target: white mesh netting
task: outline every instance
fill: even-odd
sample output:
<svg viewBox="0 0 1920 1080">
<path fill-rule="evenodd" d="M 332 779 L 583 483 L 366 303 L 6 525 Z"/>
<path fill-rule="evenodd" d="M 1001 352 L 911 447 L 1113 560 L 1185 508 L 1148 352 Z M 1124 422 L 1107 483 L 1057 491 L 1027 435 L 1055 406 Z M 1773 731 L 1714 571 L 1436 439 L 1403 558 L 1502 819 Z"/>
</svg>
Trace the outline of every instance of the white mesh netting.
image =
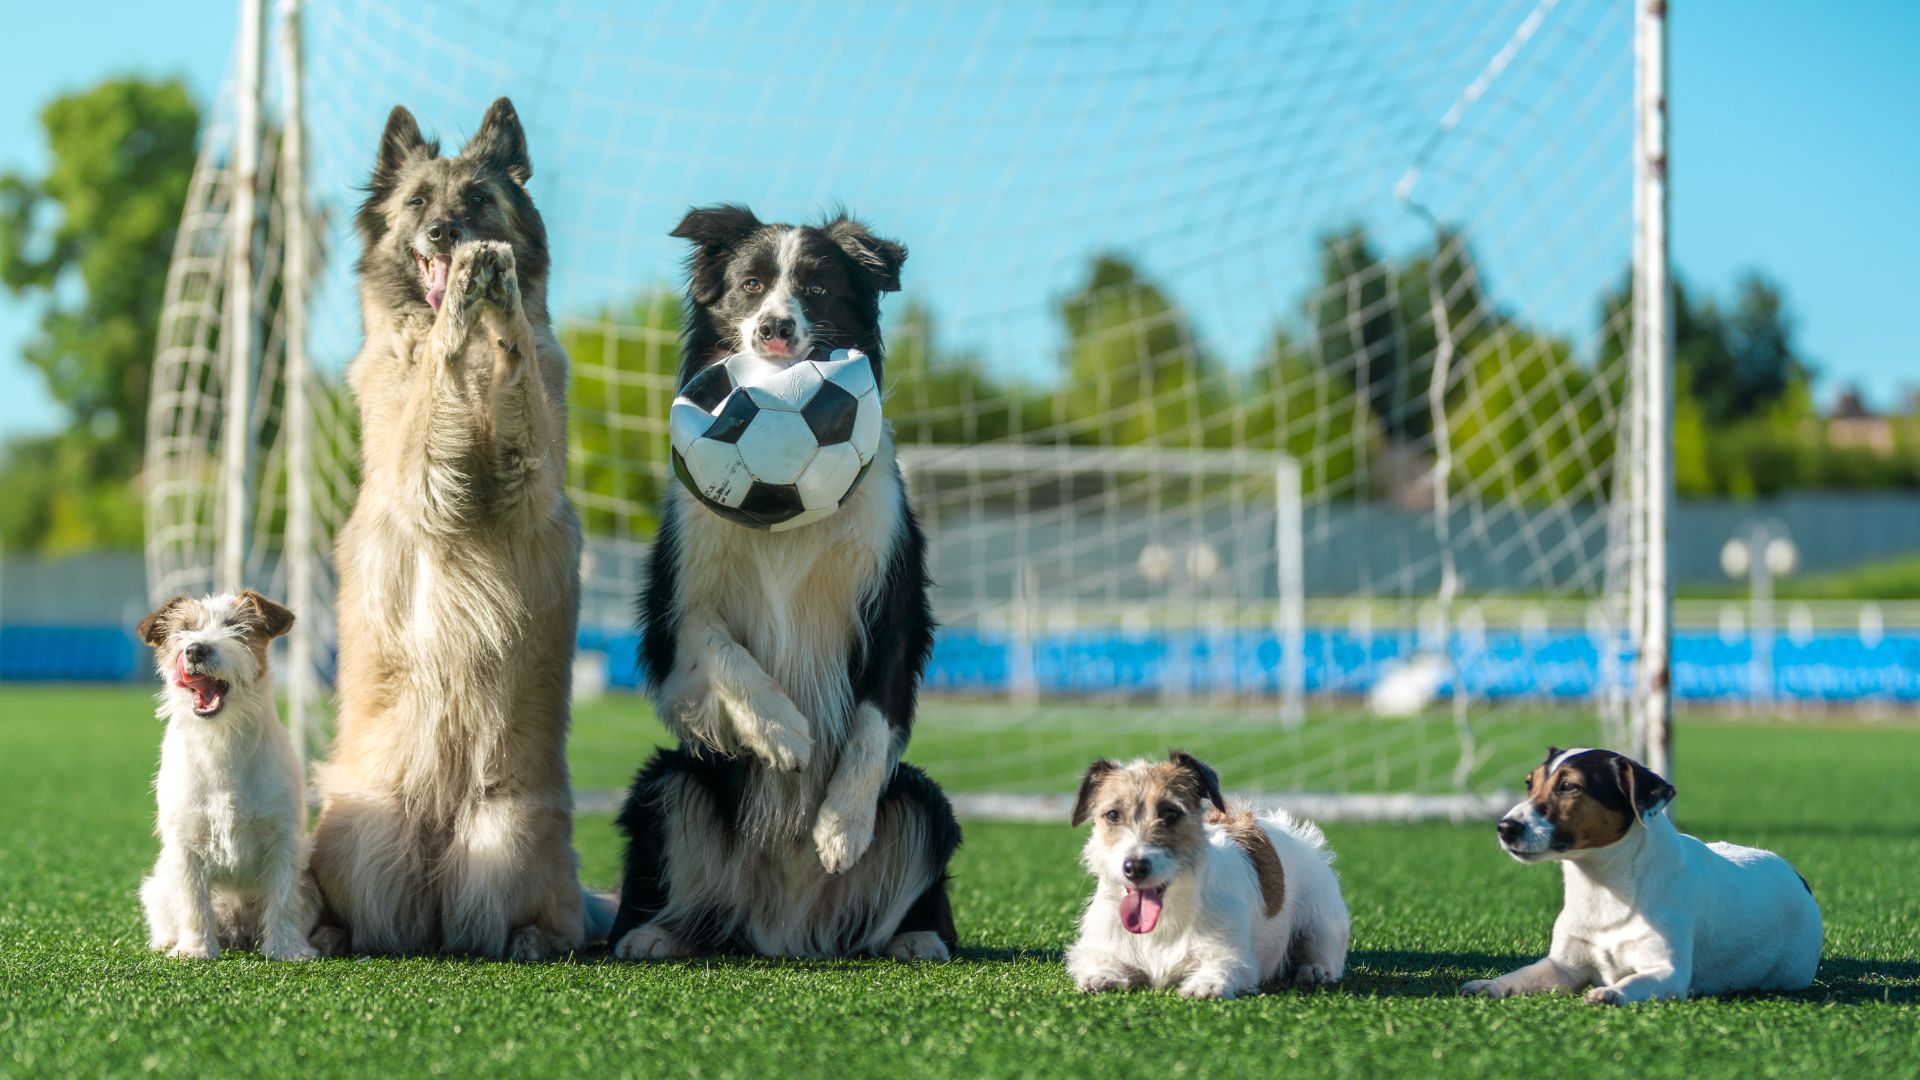
<svg viewBox="0 0 1920 1080">
<path fill-rule="evenodd" d="M 1609 0 L 1109 5 L 1091 3 L 698 5 L 384 3 L 313 0 L 303 4 L 306 209 L 314 253 L 309 389 L 315 526 L 308 549 L 288 552 L 282 248 L 288 203 L 275 183 L 286 100 L 271 47 L 255 298 L 261 352 L 251 410 L 249 581 L 283 590 L 290 562 L 307 559 L 317 579 L 302 618 L 321 678 L 330 673 L 331 534 L 352 504 L 354 426 L 341 372 L 358 345 L 351 220 L 387 110 L 402 102 L 450 145 L 470 134 L 492 97 L 511 95 L 530 131 L 535 193 L 552 234 L 554 311 L 573 362 L 570 488 L 588 531 L 582 642 L 616 688 L 633 683 L 632 603 L 661 485 L 677 343 L 680 243 L 666 236 L 688 204 L 742 200 L 769 220 L 807 220 L 840 203 L 911 248 L 902 295 L 888 299 L 888 410 L 932 545 L 942 633 L 910 757 L 958 792 L 1067 793 L 1089 757 L 1188 747 L 1241 790 L 1447 796 L 1490 792 L 1548 742 L 1612 737 L 1628 647 L 1623 590 L 1635 553 L 1624 521 L 1634 114 L 1631 10 Z M 223 282 L 234 109 L 230 91 L 214 110 L 167 289 L 148 458 L 149 564 L 156 594 L 207 586 L 218 549 Z M 658 732 L 637 697 L 583 709 L 575 752 L 615 756 L 624 771 Z"/>
</svg>

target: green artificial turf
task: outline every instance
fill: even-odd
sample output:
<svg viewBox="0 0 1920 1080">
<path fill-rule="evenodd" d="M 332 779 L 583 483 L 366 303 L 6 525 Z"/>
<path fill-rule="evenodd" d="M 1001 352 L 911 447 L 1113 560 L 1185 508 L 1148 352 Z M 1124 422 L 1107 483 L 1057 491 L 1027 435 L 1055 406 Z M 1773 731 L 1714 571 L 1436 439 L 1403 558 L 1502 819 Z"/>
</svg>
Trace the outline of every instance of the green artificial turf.
<svg viewBox="0 0 1920 1080">
<path fill-rule="evenodd" d="M 1495 849 L 1489 825 L 1329 825 L 1355 927 L 1348 979 L 1336 990 L 1198 1003 L 1165 993 L 1075 994 L 1060 963 L 1086 883 L 1073 859 L 1081 837 L 1066 826 L 969 824 L 953 890 L 964 949 L 950 965 L 721 959 L 631 967 L 594 950 L 564 962 L 524 966 L 462 959 L 334 960 L 280 965 L 233 952 L 210 964 L 150 955 L 133 891 L 154 853 L 150 780 L 160 731 L 141 692 L 6 688 L 0 700 L 0 1075 L 252 1074 L 273 1076 L 551 1074 L 662 1076 L 1137 1076 L 1142 1078 L 1260 1076 L 1912 1076 L 1920 1069 L 1920 729 L 1911 725 L 1685 723 L 1680 730 L 1677 817 L 1685 830 L 1778 849 L 1810 880 L 1827 916 L 1827 952 L 1817 987 L 1805 993 L 1599 1009 L 1566 997 L 1499 1001 L 1457 999 L 1455 985 L 1533 959 L 1544 949 L 1557 900 L 1557 874 L 1512 863 Z M 576 832 L 588 882 L 605 886 L 617 875 L 618 843 L 607 818 L 583 816 Z M 654 737 L 642 729 L 621 740 L 610 730 L 582 740 L 599 778 L 628 775 Z"/>
</svg>

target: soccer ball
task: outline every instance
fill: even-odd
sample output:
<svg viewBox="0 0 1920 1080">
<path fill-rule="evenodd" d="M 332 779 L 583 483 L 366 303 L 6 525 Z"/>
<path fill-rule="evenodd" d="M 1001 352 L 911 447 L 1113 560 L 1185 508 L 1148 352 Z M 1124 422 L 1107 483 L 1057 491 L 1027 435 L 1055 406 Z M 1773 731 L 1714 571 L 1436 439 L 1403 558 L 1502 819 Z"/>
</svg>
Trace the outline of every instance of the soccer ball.
<svg viewBox="0 0 1920 1080">
<path fill-rule="evenodd" d="M 682 389 L 671 407 L 670 426 L 673 465 L 677 476 L 706 506 L 732 522 L 780 533 L 830 517 L 861 482 L 878 449 L 881 431 L 880 392 L 870 358 L 858 350 L 840 349 L 829 353 L 817 349 L 805 359 L 781 366 L 742 352 L 701 370 Z"/>
</svg>

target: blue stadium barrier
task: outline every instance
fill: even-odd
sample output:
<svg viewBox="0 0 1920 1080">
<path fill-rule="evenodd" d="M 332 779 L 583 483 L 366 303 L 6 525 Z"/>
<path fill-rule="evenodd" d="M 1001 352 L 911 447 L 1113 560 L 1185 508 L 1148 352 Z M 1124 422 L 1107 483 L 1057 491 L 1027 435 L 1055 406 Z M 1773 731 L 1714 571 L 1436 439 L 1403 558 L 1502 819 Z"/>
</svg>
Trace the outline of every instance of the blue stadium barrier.
<svg viewBox="0 0 1920 1080">
<path fill-rule="evenodd" d="M 0 628 L 0 681 L 54 681 L 69 682 L 122 681 L 145 675 L 147 668 L 145 648 L 123 628 L 115 626 L 80 626 L 8 625 Z"/>
<path fill-rule="evenodd" d="M 995 695 L 1024 682 L 1041 695 L 1112 694 L 1151 696 L 1176 687 L 1191 693 L 1278 694 L 1282 672 L 1280 639 L 1272 629 L 1188 630 L 1141 633 L 1103 629 L 1038 634 L 1023 648 L 1007 633 L 947 628 L 939 633 L 925 684 L 929 693 Z M 1444 698 L 1460 688 L 1482 700 L 1589 700 L 1601 691 L 1603 678 L 1625 679 L 1632 658 L 1620 644 L 1577 631 L 1528 632 L 1501 629 L 1478 635 L 1456 634 L 1449 644 L 1454 676 L 1439 689 Z M 1868 641 L 1855 632 L 1823 631 L 1801 638 L 1777 633 L 1773 648 L 1774 697 L 1780 701 L 1814 703 L 1920 703 L 1920 630 L 1896 630 Z M 0 681 L 98 682 L 145 679 L 148 651 L 119 626 L 0 626 Z M 1310 695 L 1359 696 L 1417 652 L 1414 632 L 1389 630 L 1365 636 L 1345 629 L 1311 628 L 1305 633 L 1305 687 Z M 1684 702 L 1739 702 L 1752 697 L 1752 642 L 1707 631 L 1681 631 L 1675 637 L 1672 690 Z M 605 655 L 612 689 L 639 689 L 638 636 L 632 629 L 584 628 L 578 647 Z M 1619 649 L 1608 665 L 1602 649 Z"/>
</svg>

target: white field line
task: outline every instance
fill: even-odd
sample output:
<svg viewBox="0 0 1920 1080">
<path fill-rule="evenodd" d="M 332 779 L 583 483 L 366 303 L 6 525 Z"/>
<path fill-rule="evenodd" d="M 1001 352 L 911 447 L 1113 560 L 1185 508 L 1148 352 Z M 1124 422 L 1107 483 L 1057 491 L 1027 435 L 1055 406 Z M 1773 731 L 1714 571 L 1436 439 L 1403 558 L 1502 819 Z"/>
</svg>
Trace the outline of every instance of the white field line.
<svg viewBox="0 0 1920 1080">
<path fill-rule="evenodd" d="M 1492 823 L 1514 803 L 1516 796 L 1505 791 L 1484 795 L 1452 794 L 1348 794 L 1317 792 L 1229 794 L 1230 801 L 1263 808 L 1279 807 L 1317 822 L 1368 823 L 1435 821 Z M 1071 814 L 1072 795 L 968 793 L 948 795 L 958 817 L 967 820 L 1066 824 Z M 618 813 L 625 798 L 624 790 L 584 790 L 575 792 L 575 810 L 580 813 Z"/>
</svg>

